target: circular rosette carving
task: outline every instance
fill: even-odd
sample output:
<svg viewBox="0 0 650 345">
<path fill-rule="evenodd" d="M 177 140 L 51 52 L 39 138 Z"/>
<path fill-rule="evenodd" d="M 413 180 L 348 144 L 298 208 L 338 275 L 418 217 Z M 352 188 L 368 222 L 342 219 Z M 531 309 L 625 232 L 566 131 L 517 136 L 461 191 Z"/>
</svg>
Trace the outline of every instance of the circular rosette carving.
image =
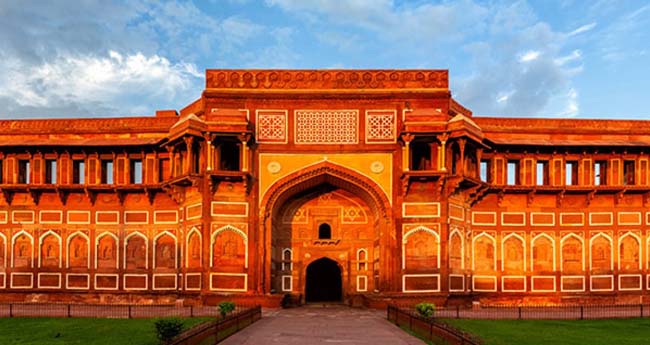
<svg viewBox="0 0 650 345">
<path fill-rule="evenodd" d="M 279 162 L 275 161 L 271 162 L 267 165 L 267 170 L 272 174 L 277 174 L 282 168 L 281 164 Z"/>
<path fill-rule="evenodd" d="M 372 163 L 371 162 L 370 169 L 372 173 L 378 174 L 384 171 L 384 165 L 380 161 L 376 161 Z"/>
</svg>

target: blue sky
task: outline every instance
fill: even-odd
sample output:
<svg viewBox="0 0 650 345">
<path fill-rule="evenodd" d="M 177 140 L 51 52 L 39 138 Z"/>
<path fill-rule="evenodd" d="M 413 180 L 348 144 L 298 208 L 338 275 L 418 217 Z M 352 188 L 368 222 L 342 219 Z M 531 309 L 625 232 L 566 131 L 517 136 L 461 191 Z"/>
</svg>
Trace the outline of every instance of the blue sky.
<svg viewBox="0 0 650 345">
<path fill-rule="evenodd" d="M 89 117 L 151 115 L 157 109 L 179 109 L 199 97 L 204 85 L 204 69 L 209 68 L 415 68 L 449 69 L 452 94 L 477 115 L 534 117 L 650 119 L 650 2 L 605 0 L 509 1 L 286 0 L 138 1 L 22 1 L 0 0 L 0 118 Z"/>
</svg>

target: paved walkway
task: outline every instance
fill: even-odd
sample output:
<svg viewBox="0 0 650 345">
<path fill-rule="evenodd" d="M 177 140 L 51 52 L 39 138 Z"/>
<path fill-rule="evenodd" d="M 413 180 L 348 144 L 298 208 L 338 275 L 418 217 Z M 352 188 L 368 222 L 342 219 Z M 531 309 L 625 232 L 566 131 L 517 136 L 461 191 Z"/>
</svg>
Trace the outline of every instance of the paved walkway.
<svg viewBox="0 0 650 345">
<path fill-rule="evenodd" d="M 226 345 L 297 344 L 303 345 L 322 344 L 347 344 L 354 345 L 358 344 L 387 345 L 423 345 L 422 341 L 410 335 L 386 320 L 385 311 L 349 308 L 345 306 L 327 305 L 309 305 L 298 308 L 265 311 L 262 319 L 252 325 L 230 337 L 220 344 Z"/>
</svg>

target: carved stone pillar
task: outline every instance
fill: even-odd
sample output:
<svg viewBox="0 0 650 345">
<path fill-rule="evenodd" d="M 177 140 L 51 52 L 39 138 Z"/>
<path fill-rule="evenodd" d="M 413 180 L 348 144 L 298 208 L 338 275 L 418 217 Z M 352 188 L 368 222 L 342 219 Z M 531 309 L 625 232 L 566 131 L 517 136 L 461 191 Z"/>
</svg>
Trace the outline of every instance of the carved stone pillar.
<svg viewBox="0 0 650 345">
<path fill-rule="evenodd" d="M 456 164 L 456 174 L 459 175 L 464 175 L 465 159 L 465 155 L 466 139 L 461 137 L 458 141 L 460 152 L 459 160 Z"/>
<path fill-rule="evenodd" d="M 193 172 L 192 170 L 193 164 L 192 165 L 194 153 L 193 155 L 193 149 L 194 137 L 190 136 L 188 136 L 184 138 L 187 150 L 186 160 L 185 164 L 184 171 L 185 174 L 189 174 Z"/>
<path fill-rule="evenodd" d="M 440 135 L 437 137 L 441 144 L 439 147 L 438 162 L 438 170 L 443 172 L 446 171 L 446 143 L 448 139 L 448 134 L 444 134 Z"/>
<path fill-rule="evenodd" d="M 250 135 L 248 134 L 243 134 L 238 137 L 241 142 L 241 171 L 244 172 L 248 172 L 249 168 L 249 149 L 247 145 L 248 140 L 250 139 Z"/>
<path fill-rule="evenodd" d="M 206 144 L 206 170 L 208 171 L 212 171 L 214 166 L 214 148 L 212 144 L 213 135 L 209 133 L 205 136 Z"/>
<path fill-rule="evenodd" d="M 402 170 L 406 172 L 410 170 L 410 143 L 414 138 L 413 134 L 407 133 L 401 136 L 402 139 L 404 143 L 404 145 L 402 148 Z"/>
<path fill-rule="evenodd" d="M 173 146 L 166 146 L 169 156 L 169 175 L 171 178 L 175 177 L 175 147 Z M 162 172 L 159 173 L 162 174 Z"/>
</svg>

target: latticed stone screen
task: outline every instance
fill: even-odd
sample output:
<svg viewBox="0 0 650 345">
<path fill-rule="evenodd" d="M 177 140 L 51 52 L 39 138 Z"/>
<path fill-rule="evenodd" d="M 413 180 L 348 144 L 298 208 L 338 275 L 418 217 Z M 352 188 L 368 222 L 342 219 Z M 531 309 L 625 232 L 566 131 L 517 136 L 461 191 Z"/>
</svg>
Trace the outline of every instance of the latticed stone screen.
<svg viewBox="0 0 650 345">
<path fill-rule="evenodd" d="M 358 141 L 358 110 L 297 110 L 295 113 L 295 142 L 301 144 L 356 144 Z"/>
</svg>

